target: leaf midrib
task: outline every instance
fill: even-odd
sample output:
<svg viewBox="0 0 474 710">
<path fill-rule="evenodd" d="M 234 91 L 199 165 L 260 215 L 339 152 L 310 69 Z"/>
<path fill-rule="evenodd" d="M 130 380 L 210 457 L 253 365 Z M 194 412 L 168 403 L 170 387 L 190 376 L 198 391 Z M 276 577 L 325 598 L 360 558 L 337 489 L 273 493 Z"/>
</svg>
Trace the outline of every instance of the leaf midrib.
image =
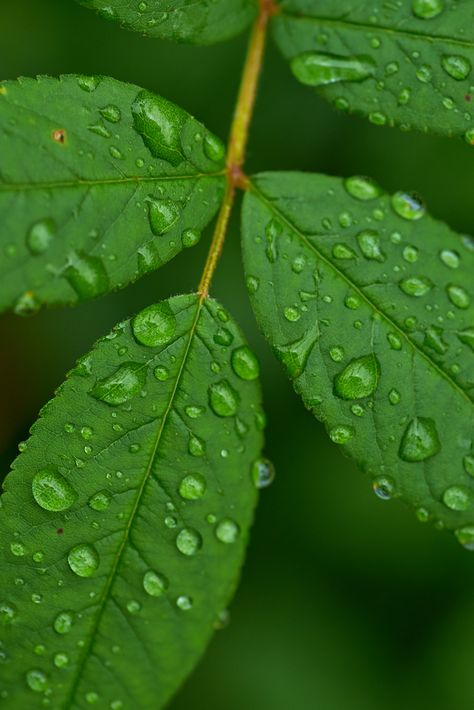
<svg viewBox="0 0 474 710">
<path fill-rule="evenodd" d="M 455 38 L 446 37 L 441 35 L 430 35 L 423 33 L 410 30 L 403 30 L 380 25 L 375 25 L 367 23 L 363 23 L 340 19 L 327 18 L 314 15 L 306 15 L 284 11 L 276 17 L 278 22 L 278 18 L 311 22 L 334 27 L 349 28 L 366 32 L 376 33 L 380 32 L 399 37 L 404 37 L 408 39 L 416 39 L 432 43 L 437 42 L 444 42 L 468 49 L 474 49 L 474 41 L 467 41 Z"/>
<path fill-rule="evenodd" d="M 473 401 L 467 392 L 461 388 L 455 380 L 429 356 L 429 354 L 422 350 L 416 342 L 395 322 L 356 284 L 329 259 L 314 245 L 307 239 L 306 235 L 297 228 L 264 194 L 251 180 L 250 185 L 250 190 L 256 194 L 269 209 L 297 235 L 310 250 L 314 252 L 317 257 L 327 265 L 357 293 L 369 306 L 409 343 L 413 350 L 421 356 L 439 374 L 471 405 L 474 405 Z"/>
<path fill-rule="evenodd" d="M 120 178 L 100 179 L 94 180 L 82 179 L 67 181 L 62 181 L 38 183 L 0 183 L 0 192 L 15 192 L 39 190 L 50 190 L 67 188 L 88 187 L 129 184 L 138 183 L 154 183 L 164 181 L 173 181 L 199 179 L 207 177 L 223 177 L 225 174 L 225 170 L 213 173 L 198 173 L 190 175 L 162 176 L 145 177 L 139 176 Z"/>
<path fill-rule="evenodd" d="M 95 639 L 108 600 L 126 547 L 135 518 L 140 507 L 142 497 L 150 477 L 163 432 L 172 409 L 185 368 L 203 305 L 205 301 L 196 294 L 197 303 L 194 317 L 180 367 L 165 411 L 161 419 L 153 449 L 151 453 L 149 463 L 138 491 L 135 502 L 124 531 L 123 539 L 117 552 L 116 557 L 99 602 L 99 610 L 81 659 L 76 666 L 77 671 L 72 685 L 64 704 L 64 710 L 69 710 L 74 699 Z"/>
</svg>

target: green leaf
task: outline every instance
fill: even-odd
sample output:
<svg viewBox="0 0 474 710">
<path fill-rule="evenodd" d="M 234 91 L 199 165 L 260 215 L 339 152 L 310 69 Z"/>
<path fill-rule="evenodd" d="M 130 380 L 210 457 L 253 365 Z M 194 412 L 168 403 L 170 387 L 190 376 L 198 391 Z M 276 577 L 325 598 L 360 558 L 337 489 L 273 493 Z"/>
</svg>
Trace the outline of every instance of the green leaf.
<svg viewBox="0 0 474 710">
<path fill-rule="evenodd" d="M 222 175 L 224 152 L 223 144 L 186 112 L 168 101 L 138 87 L 107 78 L 68 75 L 57 79 L 43 77 L 3 83 L 0 87 L 0 213 L 2 218 L 3 244 L 0 255 L 0 311 L 13 307 L 20 313 L 34 312 L 42 305 L 72 304 L 121 288 L 171 259 L 185 247 L 193 246 L 218 209 L 225 187 L 225 180 Z"/>
<path fill-rule="evenodd" d="M 458 3 L 451 0 L 403 0 L 399 2 L 376 1 L 355 3 L 351 0 L 286 0 L 282 3 L 283 13 L 274 19 L 274 33 L 277 44 L 290 62 L 293 73 L 302 83 L 314 87 L 335 106 L 344 111 L 368 116 L 371 122 L 378 125 L 400 126 L 403 130 L 414 129 L 450 136 L 464 136 L 468 143 L 474 144 L 474 72 L 474 2 L 470 0 Z"/>
<path fill-rule="evenodd" d="M 257 363 L 234 322 L 216 302 L 186 294 L 147 308 L 132 320 L 121 323 L 79 362 L 53 400 L 46 406 L 6 480 L 0 513 L 2 572 L 0 581 L 1 673 L 2 696 L 11 710 L 43 707 L 45 699 L 52 708 L 79 708 L 95 702 L 102 708 L 161 708 L 198 660 L 233 593 L 242 562 L 257 496 L 251 469 L 261 450 L 263 421 Z M 253 364 L 250 376 L 242 377 L 231 362 L 244 352 Z"/>
<path fill-rule="evenodd" d="M 417 195 L 397 193 L 390 198 L 370 179 L 357 177 L 344 180 L 327 176 L 290 173 L 257 175 L 245 199 L 243 211 L 243 244 L 247 284 L 258 322 L 307 407 L 326 424 L 329 434 L 372 478 L 375 491 L 381 498 L 398 497 L 416 507 L 419 517 L 457 531 L 460 541 L 474 547 L 474 494 L 473 401 L 474 313 L 473 302 L 474 240 L 459 236 L 427 214 Z"/>
<path fill-rule="evenodd" d="M 148 36 L 196 44 L 210 44 L 228 39 L 238 34 L 250 23 L 257 13 L 257 0 L 193 0 L 145 0 L 141 2 L 134 0 L 76 0 L 82 5 L 88 8 L 97 10 L 102 17 L 119 22 L 126 28 Z"/>
</svg>

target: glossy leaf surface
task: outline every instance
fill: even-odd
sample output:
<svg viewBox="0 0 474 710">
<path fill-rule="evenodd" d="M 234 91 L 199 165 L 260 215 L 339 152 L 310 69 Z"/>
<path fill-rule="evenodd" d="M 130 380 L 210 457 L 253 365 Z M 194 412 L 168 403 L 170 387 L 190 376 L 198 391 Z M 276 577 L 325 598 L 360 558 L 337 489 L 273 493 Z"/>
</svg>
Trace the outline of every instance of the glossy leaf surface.
<svg viewBox="0 0 474 710">
<path fill-rule="evenodd" d="M 331 439 L 345 449 L 372 478 L 375 491 L 382 498 L 399 497 L 417 508 L 419 517 L 456 530 L 460 540 L 468 546 L 474 544 L 474 511 L 473 394 L 474 323 L 473 294 L 474 243 L 471 238 L 457 235 L 445 225 L 429 216 L 418 196 L 403 193 L 387 196 L 371 179 L 355 177 L 344 181 L 334 177 L 294 173 L 270 173 L 257 176 L 245 198 L 243 213 L 243 243 L 247 284 L 258 322 L 307 407 L 326 424 Z"/>
<path fill-rule="evenodd" d="M 98 11 L 102 17 L 119 22 L 126 28 L 149 36 L 196 44 L 210 44 L 228 39 L 241 32 L 253 20 L 257 10 L 257 0 L 175 0 L 146 0 L 139 2 L 132 0 L 77 0 L 81 5 Z"/>
<path fill-rule="evenodd" d="M 84 708 L 93 703 L 105 708 L 161 708 L 198 660 L 234 591 L 242 561 L 257 495 L 251 471 L 262 447 L 263 415 L 261 409 L 257 362 L 230 316 L 214 301 L 187 294 L 147 308 L 130 321 L 123 322 L 79 362 L 53 400 L 44 409 L 7 478 L 0 511 L 2 574 L 0 582 L 1 665 L 0 672 L 3 703 L 12 709 L 45 707 Z"/>
<path fill-rule="evenodd" d="M 0 213 L 2 224 L 2 245 L 0 255 L 0 311 L 13 307 L 19 313 L 35 312 L 42 304 L 52 305 L 73 304 L 125 286 L 199 241 L 201 231 L 213 217 L 220 203 L 224 187 L 224 178 L 218 174 L 223 168 L 224 147 L 221 142 L 185 111 L 168 101 L 138 87 L 107 78 L 71 76 L 22 80 L 2 83 L 0 91 Z"/>
<path fill-rule="evenodd" d="M 282 4 L 282 14 L 274 19 L 275 38 L 297 79 L 308 86 L 313 87 L 340 110 L 366 115 L 376 125 L 396 125 L 405 130 L 412 128 L 449 136 L 463 136 L 468 143 L 474 144 L 474 0 L 402 0 L 398 2 L 375 1 L 355 3 L 351 0 L 322 0 L 316 3 L 311 0 L 285 0 Z"/>
</svg>

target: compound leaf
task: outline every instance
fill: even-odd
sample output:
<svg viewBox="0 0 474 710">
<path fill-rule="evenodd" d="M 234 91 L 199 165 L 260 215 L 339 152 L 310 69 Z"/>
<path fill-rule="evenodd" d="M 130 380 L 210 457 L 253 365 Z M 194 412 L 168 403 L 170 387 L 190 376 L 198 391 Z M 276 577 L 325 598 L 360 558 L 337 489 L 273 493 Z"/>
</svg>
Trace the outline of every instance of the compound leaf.
<svg viewBox="0 0 474 710">
<path fill-rule="evenodd" d="M 224 189 L 223 166 L 224 148 L 221 142 L 186 112 L 163 98 L 134 86 L 107 78 L 68 75 L 57 79 L 45 77 L 3 83 L 0 87 L 0 210 L 3 235 L 0 257 L 0 311 L 13 307 L 18 313 L 33 312 L 42 305 L 73 304 L 125 286 L 145 273 L 170 260 L 184 248 L 196 244 L 201 232 L 217 211 Z"/>
<path fill-rule="evenodd" d="M 421 520 L 429 519 L 456 531 L 461 542 L 474 547 L 474 500 L 473 397 L 474 319 L 473 298 L 474 241 L 469 237 L 462 238 L 428 215 L 418 196 L 400 192 L 390 197 L 368 178 L 353 177 L 345 181 L 334 177 L 294 173 L 275 173 L 256 176 L 245 198 L 243 213 L 243 244 L 247 284 L 258 322 L 306 405 L 327 426 L 331 439 L 346 450 L 372 478 L 375 491 L 381 498 L 398 497 L 416 507 Z"/>
<path fill-rule="evenodd" d="M 236 586 L 257 496 L 253 473 L 261 449 L 263 424 L 257 362 L 234 322 L 216 302 L 185 294 L 147 308 L 130 321 L 123 322 L 80 361 L 39 418 L 6 480 L 0 513 L 2 573 L 0 584 L 0 619 L 2 626 L 1 696 L 11 710 L 44 707 L 44 702 L 55 708 L 83 708 L 94 702 L 105 708 L 160 708 L 198 660 Z"/>
<path fill-rule="evenodd" d="M 97 10 L 102 17 L 120 22 L 123 27 L 143 34 L 147 36 L 196 44 L 210 44 L 228 39 L 240 33 L 255 17 L 257 10 L 257 0 L 196 0 L 192 2 L 188 0 L 147 0 L 140 2 L 133 0 L 77 0 L 80 4 L 88 8 Z"/>
<path fill-rule="evenodd" d="M 282 12 L 274 21 L 275 38 L 284 55 L 290 62 L 293 73 L 302 83 L 314 87 L 339 109 L 364 115 L 377 125 L 399 126 L 406 131 L 411 128 L 450 136 L 464 136 L 468 143 L 474 144 L 474 1 L 457 2 L 453 0 L 402 0 L 398 2 L 375 1 L 355 3 L 351 0 L 322 0 L 316 3 L 311 0 L 285 0 L 282 4 Z"/>
</svg>

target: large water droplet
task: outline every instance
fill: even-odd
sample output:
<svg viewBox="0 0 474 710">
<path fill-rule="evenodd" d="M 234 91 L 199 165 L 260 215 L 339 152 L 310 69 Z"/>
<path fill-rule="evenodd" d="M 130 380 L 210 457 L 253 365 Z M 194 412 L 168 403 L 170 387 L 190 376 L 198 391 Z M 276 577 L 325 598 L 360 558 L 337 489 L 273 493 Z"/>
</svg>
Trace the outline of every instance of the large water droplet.
<svg viewBox="0 0 474 710">
<path fill-rule="evenodd" d="M 293 58 L 291 62 L 291 69 L 296 78 L 304 84 L 315 87 L 343 81 L 362 81 L 375 74 L 376 68 L 375 61 L 368 56 L 344 56 L 313 52 L 305 52 Z"/>
<path fill-rule="evenodd" d="M 82 543 L 72 548 L 68 554 L 68 564 L 73 572 L 80 577 L 91 577 L 99 566 L 100 559 L 97 550 L 91 545 L 87 543 Z"/>
<path fill-rule="evenodd" d="M 418 220 L 424 216 L 426 209 L 423 201 L 420 196 L 415 193 L 397 192 L 392 197 L 391 201 L 393 208 L 398 215 L 407 220 Z"/>
<path fill-rule="evenodd" d="M 438 434 L 435 423 L 432 419 L 423 417 L 415 417 L 408 425 L 403 435 L 399 452 L 401 458 L 408 462 L 416 462 L 423 461 L 433 456 L 439 452 L 441 447 Z"/>
<path fill-rule="evenodd" d="M 128 363 L 122 365 L 110 376 L 98 381 L 90 392 L 92 396 L 112 406 L 116 406 L 124 403 L 130 400 L 140 392 L 144 386 L 146 379 L 146 369 L 142 364 L 136 363 Z"/>
<path fill-rule="evenodd" d="M 347 191 L 351 196 L 363 201 L 373 200 L 383 194 L 382 188 L 371 178 L 363 176 L 353 176 L 348 178 L 344 181 L 344 185 Z"/>
<path fill-rule="evenodd" d="M 103 262 L 99 257 L 94 257 L 74 252 L 69 256 L 68 265 L 64 272 L 65 277 L 80 299 L 89 299 L 97 297 L 105 293 L 109 290 L 109 278 Z"/>
<path fill-rule="evenodd" d="M 32 225 L 28 232 L 26 240 L 28 248 L 33 255 L 40 255 L 47 251 L 56 233 L 56 227 L 54 221 L 51 219 L 45 219 L 39 221 Z"/>
<path fill-rule="evenodd" d="M 442 66 L 446 73 L 454 79 L 459 81 L 466 79 L 471 71 L 471 64 L 468 59 L 460 55 L 446 55 L 442 57 Z"/>
<path fill-rule="evenodd" d="M 402 280 L 399 284 L 401 290 L 406 294 L 410 296 L 420 297 L 423 296 L 430 291 L 433 285 L 429 278 L 422 276 L 414 276 Z"/>
<path fill-rule="evenodd" d="M 150 226 L 153 233 L 158 236 L 162 235 L 169 231 L 179 219 L 181 209 L 179 203 L 170 199 L 159 199 L 149 198 L 148 202 Z"/>
<path fill-rule="evenodd" d="M 136 315 L 132 322 L 132 328 L 135 339 L 140 343 L 146 346 L 154 347 L 168 343 L 174 335 L 176 328 L 176 318 L 170 307 L 169 302 L 160 302 L 162 303 L 152 305 L 146 308 Z"/>
<path fill-rule="evenodd" d="M 196 500 L 202 498 L 206 490 L 206 481 L 203 475 L 195 472 L 184 477 L 181 481 L 179 487 L 179 493 L 181 497 L 187 500 Z"/>
<path fill-rule="evenodd" d="M 421 19 L 431 19 L 439 15 L 444 9 L 444 0 L 413 0 L 412 5 L 412 9 L 415 16 Z"/>
<path fill-rule="evenodd" d="M 209 387 L 209 403 L 214 413 L 221 417 L 227 417 L 234 416 L 237 411 L 239 400 L 239 396 L 227 380 L 223 380 L 214 384 Z"/>
<path fill-rule="evenodd" d="M 443 502 L 449 509 L 457 511 L 463 511 L 467 510 L 472 500 L 472 492 L 467 486 L 459 485 L 453 485 L 446 489 L 443 494 Z"/>
<path fill-rule="evenodd" d="M 236 542 L 240 534 L 240 528 L 236 522 L 229 518 L 225 518 L 219 522 L 216 527 L 215 533 L 218 540 L 226 544 L 232 544 Z"/>
<path fill-rule="evenodd" d="M 352 360 L 334 379 L 334 389 L 337 396 L 347 400 L 354 400 L 370 396 L 376 390 L 380 374 L 380 367 L 377 359 L 374 354 L 369 354 Z"/>
<path fill-rule="evenodd" d="M 304 371 L 310 354 L 315 344 L 318 339 L 318 335 L 308 329 L 303 336 L 297 340 L 286 345 L 274 347 L 276 354 L 287 370 L 291 378 L 295 379 Z"/>
<path fill-rule="evenodd" d="M 244 380 L 251 381 L 258 378 L 260 370 L 259 363 L 255 355 L 248 346 L 241 346 L 233 351 L 231 359 L 232 368 L 237 376 Z"/>
<path fill-rule="evenodd" d="M 162 596 L 165 592 L 168 586 L 168 581 L 163 575 L 159 574 L 152 570 L 148 570 L 144 575 L 143 580 L 143 585 L 145 592 L 151 596 L 156 597 Z"/>
<path fill-rule="evenodd" d="M 446 290 L 448 296 L 450 300 L 457 308 L 461 309 L 465 309 L 469 308 L 470 304 L 470 299 L 469 295 L 466 290 L 462 287 L 457 285 L 449 284 Z"/>
<path fill-rule="evenodd" d="M 181 143 L 181 131 L 188 118 L 186 112 L 163 98 L 146 91 L 141 91 L 136 98 L 131 108 L 135 128 L 140 134 L 145 145 L 155 157 L 166 161 L 176 167 L 185 160 Z"/>
<path fill-rule="evenodd" d="M 48 685 L 48 680 L 46 674 L 40 670 L 34 669 L 27 672 L 26 677 L 26 681 L 29 688 L 35 692 L 42 693 L 47 689 Z"/>
<path fill-rule="evenodd" d="M 54 468 L 50 467 L 36 473 L 32 482 L 32 490 L 33 496 L 38 504 L 46 510 L 56 512 L 65 510 L 71 507 L 77 498 L 76 492 L 69 482 Z"/>
<path fill-rule="evenodd" d="M 202 545 L 202 539 L 200 534 L 195 530 L 191 528 L 185 528 L 181 530 L 176 539 L 176 547 L 183 555 L 192 556 L 198 552 Z"/>
<path fill-rule="evenodd" d="M 251 471 L 251 478 L 256 488 L 259 489 L 268 487 L 273 481 L 275 477 L 275 469 L 273 464 L 268 458 L 259 458 L 252 464 Z"/>
</svg>

